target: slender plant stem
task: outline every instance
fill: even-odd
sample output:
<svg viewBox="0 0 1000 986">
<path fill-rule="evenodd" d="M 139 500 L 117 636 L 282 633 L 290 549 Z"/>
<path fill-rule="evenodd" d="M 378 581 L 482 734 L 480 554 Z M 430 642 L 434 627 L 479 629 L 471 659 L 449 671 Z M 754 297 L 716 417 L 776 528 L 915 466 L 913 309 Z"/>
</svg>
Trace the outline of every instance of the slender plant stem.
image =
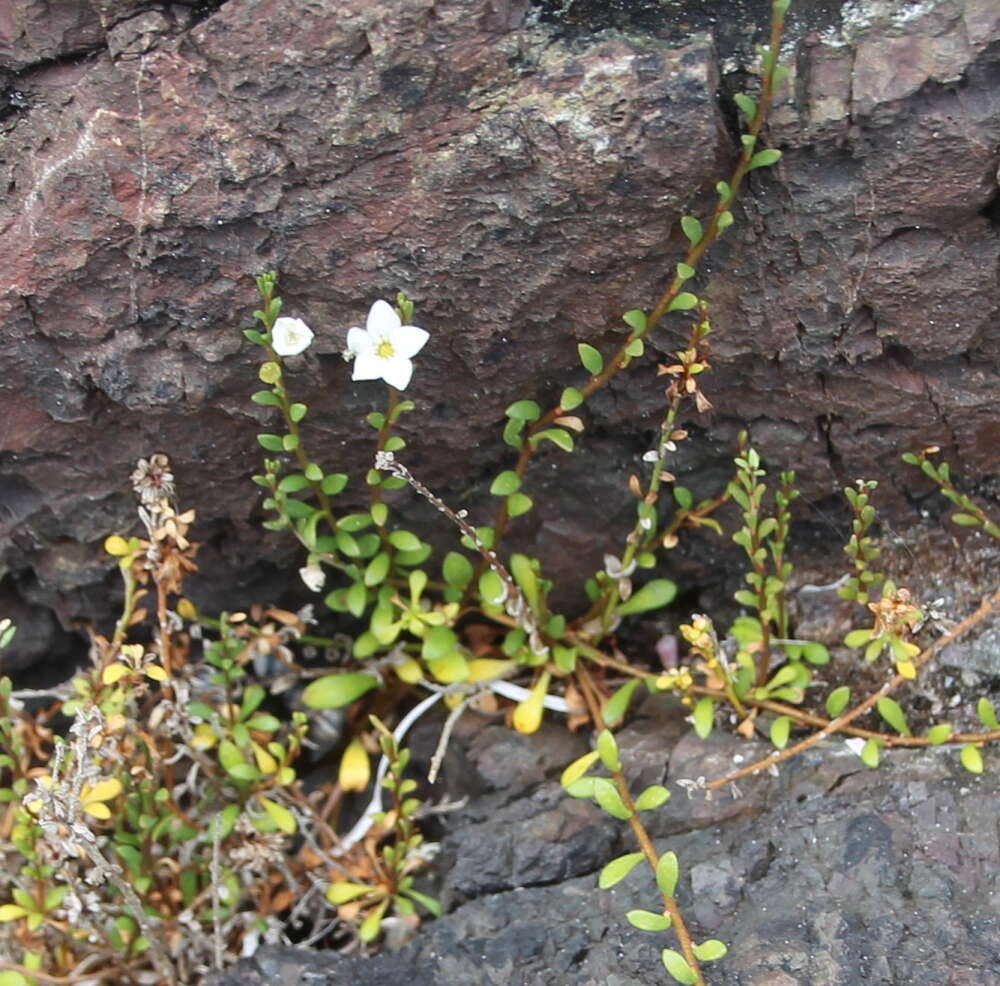
<svg viewBox="0 0 1000 986">
<path fill-rule="evenodd" d="M 768 64 L 762 76 L 762 86 L 754 116 L 746 132 L 753 139 L 744 146 L 729 180 L 729 195 L 718 200 L 709 222 L 698 242 L 690 246 L 683 259 L 684 264 L 695 269 L 704 254 L 721 235 L 720 220 L 737 199 L 755 152 L 755 142 L 763 127 L 773 99 L 775 83 L 774 76 L 784 23 L 784 12 L 772 3 L 772 18 L 770 31 Z M 597 391 L 630 362 L 626 349 L 633 340 L 647 336 L 661 322 L 686 280 L 677 273 L 648 316 L 644 331 L 632 333 L 607 362 L 602 371 L 592 377 L 579 389 L 585 398 Z M 557 404 L 529 426 L 523 439 L 514 471 L 521 480 L 536 450 L 531 441 L 532 436 L 547 428 L 559 417 L 568 412 Z M 510 519 L 505 498 L 499 507 L 494 523 L 494 550 L 498 549 Z M 480 571 L 486 570 L 481 562 Z"/>
<path fill-rule="evenodd" d="M 869 697 L 849 711 L 831 721 L 820 730 L 795 745 L 708 783 L 705 790 L 715 790 L 743 777 L 757 773 L 803 752 L 848 725 L 876 705 L 879 699 L 888 695 L 910 679 L 897 673 Z M 924 666 L 942 649 L 977 625 L 1000 605 L 1000 589 L 998 589 L 975 611 L 930 645 L 912 662 L 916 668 Z"/>
<path fill-rule="evenodd" d="M 628 823 L 651 870 L 655 874 L 659 860 L 659 856 L 641 820 L 624 775 L 620 770 L 610 772 L 623 803 L 630 813 Z M 684 957 L 695 976 L 695 986 L 706 986 L 694 950 L 694 946 L 675 897 L 665 893 L 661 893 L 665 910 L 671 918 L 671 924 Z M 594 684 L 585 668 L 580 667 L 576 673 L 595 730 L 599 732 L 606 728 Z"/>
</svg>

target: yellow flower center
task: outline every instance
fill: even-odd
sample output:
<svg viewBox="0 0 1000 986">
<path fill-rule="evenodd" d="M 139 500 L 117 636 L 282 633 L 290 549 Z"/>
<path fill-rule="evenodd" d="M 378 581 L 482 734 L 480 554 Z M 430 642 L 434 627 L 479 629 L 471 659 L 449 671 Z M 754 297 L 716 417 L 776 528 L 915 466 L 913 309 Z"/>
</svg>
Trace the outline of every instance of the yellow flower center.
<svg viewBox="0 0 1000 986">
<path fill-rule="evenodd" d="M 395 354 L 394 346 L 388 338 L 383 338 L 378 344 L 376 348 L 376 355 L 381 359 L 392 359 Z"/>
</svg>

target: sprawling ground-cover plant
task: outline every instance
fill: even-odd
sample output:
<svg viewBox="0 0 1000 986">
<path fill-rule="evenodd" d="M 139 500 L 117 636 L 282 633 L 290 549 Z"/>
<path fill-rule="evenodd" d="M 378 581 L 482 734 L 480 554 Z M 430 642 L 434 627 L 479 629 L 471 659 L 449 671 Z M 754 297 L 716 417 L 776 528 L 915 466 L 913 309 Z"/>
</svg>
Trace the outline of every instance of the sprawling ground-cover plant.
<svg viewBox="0 0 1000 986">
<path fill-rule="evenodd" d="M 832 660 L 824 645 L 795 637 L 787 590 L 794 571 L 787 546 L 796 491 L 794 473 L 781 472 L 773 484 L 748 435 L 740 438 L 732 480 L 717 495 L 697 502 L 669 471 L 679 444 L 690 439 L 684 420 L 712 408 L 703 385 L 711 366 L 709 305 L 692 290 L 704 252 L 734 223 L 733 206 L 749 172 L 776 164 L 781 152 L 759 145 L 771 99 L 784 74 L 777 55 L 789 0 L 773 0 L 770 40 L 762 49 L 759 90 L 735 97 L 746 126 L 738 160 L 707 218 L 681 217 L 688 248 L 654 306 L 623 313 L 629 335 L 613 354 L 582 342 L 577 349 L 583 375 L 547 410 L 529 396 L 508 405 L 500 438 L 512 458 L 490 483 L 497 511 L 479 523 L 437 496 L 408 468 L 400 425 L 416 406 L 402 396 L 431 340 L 405 294 L 372 303 L 365 325 L 345 334 L 352 378 L 362 386 L 386 385 L 384 410 L 368 415 L 373 455 L 357 476 L 355 463 L 326 464 L 310 445 L 307 406 L 292 397 L 293 358 L 307 352 L 315 333 L 301 318 L 283 315 L 275 273 L 260 274 L 257 326 L 243 333 L 262 353 L 255 403 L 274 412 L 275 430 L 257 436 L 267 455 L 254 481 L 264 489 L 269 529 L 289 532 L 303 547 L 301 577 L 341 627 L 358 628 L 348 640 L 316 636 L 312 605 L 296 613 L 261 606 L 210 616 L 183 595 L 184 579 L 196 566 L 192 511 L 179 511 L 169 462 L 163 454 L 141 461 L 133 477 L 143 535 L 111 535 L 104 545 L 123 577 L 123 611 L 110 636 L 92 634 L 90 664 L 65 686 L 40 695 L 19 693 L 0 681 L 0 841 L 8 863 L 0 888 L 0 986 L 59 981 L 189 983 L 265 941 L 368 945 L 390 927 L 409 929 L 440 906 L 416 886 L 415 874 L 434 854 L 422 839 L 403 737 L 438 702 L 448 709 L 429 775 L 434 781 L 454 722 L 473 703 L 506 709 L 514 730 L 537 731 L 546 710 L 593 725 L 594 748 L 563 771 L 562 786 L 630 827 L 637 848 L 604 866 L 598 886 L 610 888 L 643 862 L 650 869 L 656 903 L 625 915 L 632 926 L 663 938 L 663 968 L 677 983 L 705 984 L 703 966 L 727 954 L 723 941 L 694 937 L 676 900 L 684 862 L 653 845 L 642 819 L 671 797 L 661 783 L 631 791 L 614 733 L 639 689 L 676 694 L 701 738 L 725 720 L 746 736 L 765 734 L 777 752 L 726 777 L 689 782 L 708 791 L 775 764 L 835 733 L 843 733 L 866 765 L 875 766 L 884 747 L 956 744 L 966 770 L 982 772 L 981 746 L 1000 737 L 994 708 L 984 696 L 976 707 L 984 731 L 960 734 L 944 722 L 915 737 L 892 691 L 917 676 L 938 650 L 1000 605 L 1000 592 L 928 647 L 917 641 L 924 617 L 918 604 L 878 570 L 873 480 L 844 490 L 852 520 L 842 593 L 864 615 L 843 642 L 885 673 L 881 687 L 854 705 L 848 685 L 831 688 L 819 710 L 803 705 L 817 669 Z M 635 499 L 635 518 L 584 584 L 590 605 L 575 617 L 554 610 L 542 559 L 503 550 L 508 527 L 533 508 L 530 466 L 539 450 L 570 455 L 586 426 L 587 399 L 617 374 L 648 363 L 647 342 L 669 311 L 688 314 L 687 334 L 657 370 L 665 385 L 660 431 L 627 483 Z M 689 528 L 724 533 L 719 508 L 728 502 L 740 517 L 731 538 L 746 554 L 745 585 L 734 596 L 743 613 L 721 632 L 705 614 L 693 614 L 679 629 L 688 654 L 664 671 L 632 660 L 618 648 L 618 629 L 632 617 L 669 606 L 678 589 L 662 572 L 665 558 Z M 406 487 L 431 504 L 454 530 L 454 547 L 442 558 L 396 519 L 392 507 Z M 907 456 L 957 509 L 952 520 L 1000 539 L 1000 527 L 957 487 L 931 447 Z M 305 748 L 337 756 L 337 779 L 303 784 L 299 776 Z M 365 792 L 370 801 L 351 828 L 339 823 L 347 792 Z M 336 657 L 336 670 L 302 661 L 307 649 Z M 870 710 L 887 724 L 883 732 L 856 724 Z M 0 648 L 10 643 L 14 627 L 0 620 Z M 356 507 L 358 485 L 368 489 L 365 507 Z M 794 729 L 809 734 L 790 746 Z"/>
</svg>

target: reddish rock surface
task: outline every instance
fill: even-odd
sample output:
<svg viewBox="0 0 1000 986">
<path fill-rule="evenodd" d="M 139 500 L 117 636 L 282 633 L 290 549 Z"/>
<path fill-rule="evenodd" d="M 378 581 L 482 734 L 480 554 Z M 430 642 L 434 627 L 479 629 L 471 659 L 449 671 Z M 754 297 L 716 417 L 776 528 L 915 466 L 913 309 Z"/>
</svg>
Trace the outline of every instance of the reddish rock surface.
<svg viewBox="0 0 1000 986">
<path fill-rule="evenodd" d="M 20 659 L 51 652 L 58 625 L 84 614 L 105 623 L 113 613 L 100 543 L 108 532 L 131 530 L 133 508 L 127 477 L 136 458 L 160 450 L 171 455 L 185 504 L 198 508 L 208 607 L 277 596 L 283 583 L 272 563 L 293 561 L 295 547 L 259 530 L 255 434 L 268 416 L 250 403 L 256 355 L 241 337 L 254 307 L 253 273 L 279 268 L 287 309 L 317 329 L 317 342 L 294 374 L 299 396 L 311 405 L 315 457 L 360 475 L 369 464 L 372 437 L 360 417 L 383 399 L 376 385 L 353 385 L 338 353 L 372 300 L 404 288 L 418 303 L 418 322 L 433 331 L 408 394 L 418 403 L 407 461 L 426 481 L 487 520 L 489 478 L 509 461 L 497 436 L 504 406 L 523 396 L 550 400 L 577 378 L 575 344 L 585 338 L 607 350 L 622 330 L 621 311 L 650 305 L 680 249 L 679 213 L 704 208 L 735 151 L 729 93 L 741 85 L 766 4 L 732 4 L 716 24 L 699 1 L 533 4 L 516 0 L 253 0 L 156 6 L 14 0 L 0 8 L 0 256 L 0 611 L 21 618 Z M 684 448 L 679 469 L 697 486 L 724 475 L 734 433 L 747 422 L 771 468 L 797 468 L 808 500 L 818 503 L 858 476 L 880 476 L 896 523 L 908 523 L 905 490 L 924 488 L 897 460 L 902 449 L 939 442 L 970 485 L 998 475 L 998 409 L 1000 10 L 994 0 L 865 1 L 799 0 L 787 43 L 793 75 L 768 137 L 786 152 L 778 167 L 754 174 L 734 227 L 703 267 L 698 289 L 711 301 L 717 334 L 711 437 Z M 661 400 L 654 359 L 679 343 L 678 324 L 658 331 L 648 359 L 591 402 L 581 455 L 540 458 L 526 481 L 539 507 L 517 527 L 555 575 L 580 575 L 617 541 L 631 510 L 625 479 L 648 442 Z M 405 507 L 422 531 L 434 526 L 429 508 Z"/>
</svg>

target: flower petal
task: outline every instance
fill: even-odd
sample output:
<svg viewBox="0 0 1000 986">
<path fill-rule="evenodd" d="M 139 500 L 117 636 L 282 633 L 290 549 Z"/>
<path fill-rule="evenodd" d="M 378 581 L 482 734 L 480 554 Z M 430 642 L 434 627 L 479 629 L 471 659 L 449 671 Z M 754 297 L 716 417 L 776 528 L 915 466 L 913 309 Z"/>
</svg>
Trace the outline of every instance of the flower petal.
<svg viewBox="0 0 1000 986">
<path fill-rule="evenodd" d="M 423 347 L 429 339 L 429 333 L 425 330 L 416 326 L 402 325 L 392 333 L 391 341 L 397 355 L 408 359 L 416 355 Z"/>
<path fill-rule="evenodd" d="M 282 317 L 276 320 L 272 329 L 272 347 L 275 353 L 281 356 L 293 356 L 302 353 L 311 343 L 315 335 L 302 319 Z"/>
<path fill-rule="evenodd" d="M 356 356 L 370 351 L 373 347 L 373 340 L 366 330 L 358 327 L 352 327 L 349 331 L 347 337 L 347 349 Z"/>
<path fill-rule="evenodd" d="M 399 390 L 404 390 L 408 385 L 412 377 L 413 365 L 410 359 L 397 356 L 390 359 L 378 361 L 381 365 L 380 375 L 384 381 Z"/>
<path fill-rule="evenodd" d="M 390 334 L 399 328 L 401 324 L 399 317 L 391 305 L 383 300 L 377 300 L 370 308 L 366 322 L 366 328 L 371 335 L 381 334 Z"/>
<path fill-rule="evenodd" d="M 383 374 L 387 361 L 376 356 L 374 350 L 370 350 L 357 353 L 353 364 L 352 381 L 383 379 Z"/>
</svg>

